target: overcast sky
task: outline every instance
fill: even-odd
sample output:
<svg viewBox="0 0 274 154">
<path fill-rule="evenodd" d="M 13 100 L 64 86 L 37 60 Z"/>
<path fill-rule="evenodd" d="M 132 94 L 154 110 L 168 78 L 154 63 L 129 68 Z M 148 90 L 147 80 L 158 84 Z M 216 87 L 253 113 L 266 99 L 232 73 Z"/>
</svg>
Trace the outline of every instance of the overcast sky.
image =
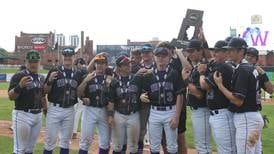
<svg viewBox="0 0 274 154">
<path fill-rule="evenodd" d="M 213 46 L 216 41 L 224 38 L 229 35 L 229 27 L 245 27 L 250 25 L 250 21 L 251 15 L 258 14 L 263 15 L 263 24 L 266 29 L 270 31 L 269 36 L 270 38 L 273 27 L 273 7 L 268 0 L 261 0 L 259 1 L 251 0 L 161 0 L 67 0 L 4 0 L 0 2 L 0 18 L 1 22 L 0 33 L 0 46 L 10 51 L 14 50 L 15 35 L 19 35 L 21 31 L 28 33 L 45 33 L 56 30 L 56 33 L 64 33 L 67 37 L 72 34 L 79 34 L 81 30 L 85 30 L 85 35 L 94 40 L 95 45 L 100 44 L 126 44 L 127 39 L 134 41 L 148 41 L 157 36 L 161 40 L 170 40 L 178 35 L 181 24 L 186 12 L 187 8 L 204 10 L 204 29 L 209 45 Z"/>
</svg>

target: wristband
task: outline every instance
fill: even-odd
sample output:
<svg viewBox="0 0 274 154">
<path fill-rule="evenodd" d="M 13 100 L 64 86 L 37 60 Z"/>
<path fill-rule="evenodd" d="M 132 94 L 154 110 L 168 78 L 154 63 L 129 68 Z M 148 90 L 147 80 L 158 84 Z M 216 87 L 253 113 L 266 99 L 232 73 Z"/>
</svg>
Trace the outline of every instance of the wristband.
<svg viewBox="0 0 274 154">
<path fill-rule="evenodd" d="M 107 112 L 108 116 L 109 116 L 113 117 L 114 115 L 114 111 L 112 110 Z"/>
<path fill-rule="evenodd" d="M 21 93 L 21 92 L 23 88 L 19 87 L 21 86 L 19 85 L 14 88 L 14 92 L 18 94 Z"/>
</svg>

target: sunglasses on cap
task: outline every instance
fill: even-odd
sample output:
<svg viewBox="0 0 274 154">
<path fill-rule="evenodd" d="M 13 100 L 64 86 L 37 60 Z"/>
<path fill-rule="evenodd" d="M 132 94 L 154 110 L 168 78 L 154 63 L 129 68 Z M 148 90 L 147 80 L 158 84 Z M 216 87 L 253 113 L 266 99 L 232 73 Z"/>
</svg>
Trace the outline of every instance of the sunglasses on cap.
<svg viewBox="0 0 274 154">
<path fill-rule="evenodd" d="M 149 46 L 143 46 L 141 50 L 141 53 L 153 51 L 153 48 Z"/>
<path fill-rule="evenodd" d="M 64 49 L 63 50 L 63 55 L 67 56 L 68 55 L 73 55 L 74 53 L 74 49 L 72 48 L 66 48 Z"/>
</svg>

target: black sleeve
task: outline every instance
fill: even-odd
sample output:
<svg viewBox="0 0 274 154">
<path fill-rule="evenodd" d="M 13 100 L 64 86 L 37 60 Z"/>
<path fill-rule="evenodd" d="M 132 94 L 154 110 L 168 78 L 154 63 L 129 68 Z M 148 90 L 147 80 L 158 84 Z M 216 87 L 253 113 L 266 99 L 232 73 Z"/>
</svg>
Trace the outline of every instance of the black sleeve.
<svg viewBox="0 0 274 154">
<path fill-rule="evenodd" d="M 192 80 L 191 83 L 193 83 L 198 90 L 203 91 L 200 85 L 200 81 L 199 83 L 200 79 L 200 76 L 198 71 L 196 70 L 194 70 L 191 75 L 192 76 Z"/>
<path fill-rule="evenodd" d="M 181 79 L 181 78 L 178 73 L 179 72 L 174 71 L 173 75 L 174 77 L 174 84 L 175 88 L 174 86 L 175 94 L 178 95 L 182 94 L 184 89 L 186 88 L 184 87 L 185 85 Z"/>
<path fill-rule="evenodd" d="M 213 88 L 217 87 L 214 80 L 213 75 L 213 73 L 210 73 L 209 75 L 205 77 L 205 79 L 206 83 L 210 86 L 209 87 Z"/>
<path fill-rule="evenodd" d="M 140 75 L 134 75 L 133 82 L 138 86 L 138 90 L 142 90 L 143 88 L 143 84 L 142 86 L 143 82 L 143 77 Z"/>
<path fill-rule="evenodd" d="M 264 87 L 264 83 L 268 82 L 269 80 L 269 79 L 266 73 L 264 74 L 260 74 L 258 78 L 259 79 L 259 83 L 260 87 Z"/>
<path fill-rule="evenodd" d="M 17 73 L 12 76 L 8 90 L 9 91 L 14 88 L 18 85 L 22 77 L 23 77 L 21 73 Z"/>
<path fill-rule="evenodd" d="M 239 71 L 238 75 L 235 80 L 236 80 L 234 86 L 232 93 L 235 96 L 241 99 L 244 99 L 246 97 L 248 88 L 249 84 L 248 86 L 249 82 L 248 83 L 249 79 L 249 75 L 247 70 L 242 69 L 238 68 L 240 69 L 237 71 Z"/>
<path fill-rule="evenodd" d="M 148 92 L 150 88 L 150 81 L 153 76 L 152 74 L 146 74 L 148 75 L 144 75 L 142 78 L 142 82 L 140 83 L 142 83 L 142 87 L 143 91 L 144 91 Z"/>
<path fill-rule="evenodd" d="M 115 103 L 116 95 L 117 81 L 114 79 L 113 79 L 110 84 L 109 91 L 108 100 L 113 103 Z"/>
<path fill-rule="evenodd" d="M 52 72 L 57 71 L 55 70 L 57 69 L 53 68 L 50 70 L 49 71 L 46 77 L 44 84 L 46 84 L 48 81 L 49 77 Z"/>
</svg>

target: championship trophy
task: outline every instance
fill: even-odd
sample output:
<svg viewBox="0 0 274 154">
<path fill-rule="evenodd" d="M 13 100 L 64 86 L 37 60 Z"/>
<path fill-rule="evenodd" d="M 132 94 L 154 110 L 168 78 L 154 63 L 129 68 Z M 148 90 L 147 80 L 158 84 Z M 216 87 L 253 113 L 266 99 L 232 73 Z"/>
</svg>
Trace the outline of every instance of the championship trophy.
<svg viewBox="0 0 274 154">
<path fill-rule="evenodd" d="M 171 42 L 171 44 L 177 48 L 186 48 L 186 47 L 188 43 L 189 37 L 188 39 L 187 30 L 190 26 L 194 26 L 195 28 L 193 36 L 190 39 L 193 38 L 197 38 L 199 32 L 199 28 L 203 25 L 202 24 L 203 11 L 199 10 L 187 9 L 186 15 L 182 22 L 181 27 L 179 32 L 178 37 L 177 39 L 173 39 Z"/>
</svg>

